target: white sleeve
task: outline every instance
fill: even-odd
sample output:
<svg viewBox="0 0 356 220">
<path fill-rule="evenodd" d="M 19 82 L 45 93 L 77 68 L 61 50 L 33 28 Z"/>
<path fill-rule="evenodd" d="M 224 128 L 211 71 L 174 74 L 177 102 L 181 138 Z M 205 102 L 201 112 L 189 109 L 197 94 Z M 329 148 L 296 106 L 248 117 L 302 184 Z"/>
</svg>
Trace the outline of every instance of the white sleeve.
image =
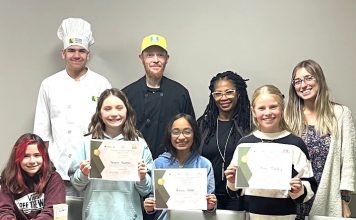
<svg viewBox="0 0 356 220">
<path fill-rule="evenodd" d="M 35 114 L 34 125 L 34 130 L 33 132 L 38 135 L 45 141 L 53 141 L 51 126 L 50 116 L 50 112 L 49 99 L 46 89 L 46 87 L 42 81 L 42 83 L 39 92 L 37 102 Z"/>
<path fill-rule="evenodd" d="M 355 179 L 355 171 L 356 165 L 355 167 L 356 147 L 356 134 L 352 116 L 351 111 L 344 105 L 344 110 L 342 118 L 338 120 L 340 120 L 339 125 L 341 122 L 341 128 L 338 134 L 341 141 L 341 162 L 342 164 L 341 171 L 340 190 L 355 191 L 356 180 Z"/>
</svg>

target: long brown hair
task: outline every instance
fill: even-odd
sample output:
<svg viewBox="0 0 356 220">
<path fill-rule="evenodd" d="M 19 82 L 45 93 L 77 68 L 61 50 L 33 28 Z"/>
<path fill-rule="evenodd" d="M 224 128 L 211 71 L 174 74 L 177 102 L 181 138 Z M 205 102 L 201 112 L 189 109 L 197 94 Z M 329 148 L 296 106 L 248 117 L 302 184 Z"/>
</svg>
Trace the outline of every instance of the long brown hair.
<svg viewBox="0 0 356 220">
<path fill-rule="evenodd" d="M 102 92 L 98 100 L 96 111 L 92 117 L 91 121 L 88 128 L 88 135 L 92 135 L 92 139 L 103 139 L 104 137 L 105 125 L 101 117 L 101 110 L 104 100 L 111 95 L 115 96 L 122 100 L 127 110 L 126 120 L 123 125 L 122 135 L 124 136 L 124 140 L 137 140 L 139 136 L 141 137 L 140 132 L 135 128 L 136 120 L 135 113 L 133 109 L 129 103 L 127 98 L 123 92 L 116 88 L 106 89 L 106 90 Z"/>
<path fill-rule="evenodd" d="M 333 106 L 337 103 L 331 102 L 329 91 L 323 71 L 320 65 L 313 60 L 308 60 L 302 61 L 295 66 L 292 73 L 292 80 L 294 80 L 296 73 L 299 69 L 303 68 L 314 77 L 319 86 L 319 90 L 315 99 L 314 104 L 317 114 L 317 120 L 315 128 L 320 135 L 324 135 L 328 134 L 337 135 L 337 127 L 336 118 L 334 113 Z M 304 100 L 299 97 L 296 92 L 294 86 L 290 83 L 289 92 L 289 98 L 288 103 L 286 109 L 286 119 L 293 132 L 299 135 L 301 135 L 304 130 L 305 124 L 305 120 L 303 111 L 304 105 Z"/>
</svg>

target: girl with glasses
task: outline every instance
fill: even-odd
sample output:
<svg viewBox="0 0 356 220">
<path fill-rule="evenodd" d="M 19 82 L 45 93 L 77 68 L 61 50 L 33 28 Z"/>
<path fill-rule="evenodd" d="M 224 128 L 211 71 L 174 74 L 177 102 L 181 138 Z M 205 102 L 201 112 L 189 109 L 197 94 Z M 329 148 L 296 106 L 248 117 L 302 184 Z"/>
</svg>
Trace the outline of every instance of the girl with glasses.
<svg viewBox="0 0 356 220">
<path fill-rule="evenodd" d="M 355 151 L 356 147 L 355 134 L 355 129 L 351 113 L 348 107 L 332 102 L 330 96 L 329 91 L 323 71 L 319 64 L 312 60 L 304 60 L 296 65 L 292 73 L 292 83 L 289 89 L 289 99 L 286 111 L 286 119 L 293 132 L 302 137 L 306 144 L 310 155 L 314 174 L 319 185 L 315 198 L 309 202 L 304 204 L 300 207 L 301 215 L 314 215 L 340 217 L 350 217 L 351 213 L 348 205 L 351 192 L 355 191 L 356 184 L 355 179 Z"/>
<path fill-rule="evenodd" d="M 210 161 L 199 155 L 198 150 L 201 138 L 196 121 L 192 116 L 182 113 L 177 115 L 169 122 L 164 139 L 167 151 L 154 160 L 154 168 L 160 169 L 167 168 L 206 168 L 208 177 L 207 193 L 207 206 L 210 211 L 214 210 L 217 202 L 215 195 L 213 194 L 215 189 L 214 180 L 214 173 Z M 154 198 L 146 198 L 144 202 L 144 207 L 147 213 L 154 213 L 155 203 Z M 168 218 L 167 210 L 163 210 L 158 217 L 159 220 Z"/>
</svg>

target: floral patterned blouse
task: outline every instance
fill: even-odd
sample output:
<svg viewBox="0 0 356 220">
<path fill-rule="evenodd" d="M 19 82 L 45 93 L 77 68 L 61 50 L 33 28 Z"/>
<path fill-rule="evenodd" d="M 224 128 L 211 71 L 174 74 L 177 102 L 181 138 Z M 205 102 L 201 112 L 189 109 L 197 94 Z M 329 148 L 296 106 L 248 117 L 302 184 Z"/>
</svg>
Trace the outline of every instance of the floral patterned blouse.
<svg viewBox="0 0 356 220">
<path fill-rule="evenodd" d="M 302 138 L 306 144 L 310 157 L 312 165 L 314 176 L 318 184 L 320 183 L 321 178 L 329 150 L 330 142 L 331 139 L 330 134 L 324 135 L 325 136 L 320 136 L 315 129 L 315 125 L 307 125 L 302 135 Z"/>
</svg>

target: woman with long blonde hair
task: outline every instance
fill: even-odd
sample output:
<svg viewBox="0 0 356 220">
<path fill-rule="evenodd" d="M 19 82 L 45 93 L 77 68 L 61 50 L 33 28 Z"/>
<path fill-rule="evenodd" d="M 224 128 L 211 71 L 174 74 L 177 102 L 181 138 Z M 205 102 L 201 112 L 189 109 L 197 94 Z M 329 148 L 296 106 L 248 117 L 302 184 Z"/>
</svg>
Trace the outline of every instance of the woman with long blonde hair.
<svg viewBox="0 0 356 220">
<path fill-rule="evenodd" d="M 356 145 L 355 136 L 355 129 L 352 117 L 351 112 L 347 107 L 331 101 L 329 91 L 323 71 L 319 64 L 312 60 L 304 60 L 296 65 L 293 71 L 291 84 L 289 88 L 289 98 L 286 110 L 286 120 L 292 131 L 302 137 L 306 144 L 311 158 L 314 175 L 319 185 L 314 201 L 304 204 L 302 208 L 305 215 L 313 215 L 341 217 L 350 217 L 351 213 L 348 205 L 351 192 L 355 191 L 355 157 L 354 159 Z"/>
</svg>

